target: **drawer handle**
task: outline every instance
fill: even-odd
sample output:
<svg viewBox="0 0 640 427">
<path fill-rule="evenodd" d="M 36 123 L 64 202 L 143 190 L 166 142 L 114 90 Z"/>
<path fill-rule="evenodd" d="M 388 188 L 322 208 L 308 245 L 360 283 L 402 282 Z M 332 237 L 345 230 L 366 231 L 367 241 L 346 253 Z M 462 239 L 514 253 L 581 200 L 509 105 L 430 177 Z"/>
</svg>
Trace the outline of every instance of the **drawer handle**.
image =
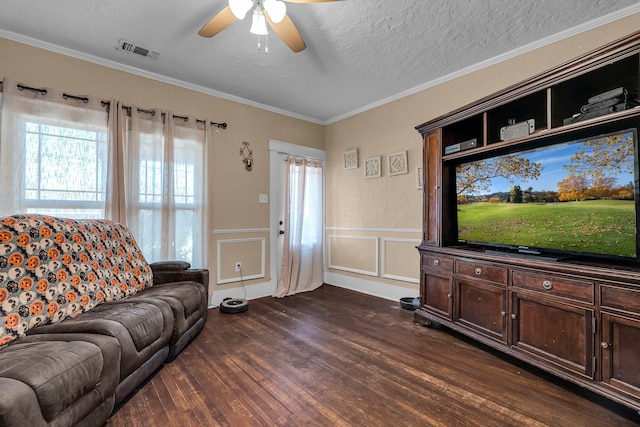
<svg viewBox="0 0 640 427">
<path fill-rule="evenodd" d="M 440 262 L 438 259 L 434 259 L 432 263 L 434 267 L 435 266 L 437 266 L 441 263 Z"/>
<path fill-rule="evenodd" d="M 506 312 L 504 311 L 502 311 L 501 314 L 502 317 L 506 317 Z"/>
<path fill-rule="evenodd" d="M 553 285 L 551 281 L 547 280 L 545 280 L 542 285 L 544 289 L 549 290 L 551 290 L 553 287 Z"/>
<path fill-rule="evenodd" d="M 476 275 L 481 275 L 482 273 L 482 269 L 480 267 L 476 267 L 474 271 Z"/>
<path fill-rule="evenodd" d="M 609 344 L 605 342 L 601 342 L 601 346 L 603 349 L 607 349 L 609 346 Z"/>
<path fill-rule="evenodd" d="M 452 294 L 450 293 L 448 293 L 447 296 L 447 298 L 452 298 Z"/>
<path fill-rule="evenodd" d="M 511 318 L 515 320 L 517 317 L 518 316 L 514 313 L 515 314 L 511 314 Z"/>
</svg>

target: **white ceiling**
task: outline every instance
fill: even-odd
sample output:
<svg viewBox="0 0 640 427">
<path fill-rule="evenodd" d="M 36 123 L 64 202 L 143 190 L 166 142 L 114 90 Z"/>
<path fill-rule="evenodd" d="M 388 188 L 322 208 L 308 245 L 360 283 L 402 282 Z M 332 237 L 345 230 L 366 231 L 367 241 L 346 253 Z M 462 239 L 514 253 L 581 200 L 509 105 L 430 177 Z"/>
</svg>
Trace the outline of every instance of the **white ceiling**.
<svg viewBox="0 0 640 427">
<path fill-rule="evenodd" d="M 294 53 L 273 33 L 268 37 L 269 55 L 257 51 L 257 36 L 249 33 L 250 19 L 239 21 L 211 39 L 199 37 L 197 31 L 227 4 L 227 0 L 55 0 L 2 0 L 0 7 L 0 36 L 53 50 L 66 54 L 319 123 L 326 124 L 428 86 L 433 83 L 532 48 L 640 11 L 640 2 L 632 0 L 351 0 L 310 4 L 287 3 L 288 13 L 309 47 L 301 53 Z M 115 50 L 120 38 L 161 54 L 157 61 Z"/>
</svg>

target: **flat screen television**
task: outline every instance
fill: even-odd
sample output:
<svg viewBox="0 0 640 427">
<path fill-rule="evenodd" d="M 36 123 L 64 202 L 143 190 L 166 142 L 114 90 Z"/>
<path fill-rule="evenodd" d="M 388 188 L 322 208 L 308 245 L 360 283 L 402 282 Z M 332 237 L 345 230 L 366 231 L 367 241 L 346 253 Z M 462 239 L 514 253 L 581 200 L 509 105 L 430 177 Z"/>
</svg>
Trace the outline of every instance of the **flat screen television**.
<svg viewBox="0 0 640 427">
<path fill-rule="evenodd" d="M 637 129 L 632 128 L 615 132 L 536 147 L 526 150 L 455 164 L 457 243 L 478 246 L 488 251 L 498 251 L 559 258 L 592 257 L 620 261 L 639 261 L 639 237 L 637 233 L 637 224 L 639 211 L 637 150 L 638 144 Z"/>
</svg>

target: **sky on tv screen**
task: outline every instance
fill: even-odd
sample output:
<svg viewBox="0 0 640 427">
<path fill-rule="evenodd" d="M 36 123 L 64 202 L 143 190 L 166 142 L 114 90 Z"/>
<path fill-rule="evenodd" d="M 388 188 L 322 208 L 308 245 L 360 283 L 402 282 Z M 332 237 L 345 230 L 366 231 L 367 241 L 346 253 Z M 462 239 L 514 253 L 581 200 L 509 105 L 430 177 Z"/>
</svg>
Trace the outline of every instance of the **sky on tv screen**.
<svg viewBox="0 0 640 427">
<path fill-rule="evenodd" d="M 514 185 L 519 185 L 523 190 L 532 187 L 534 191 L 558 191 L 557 183 L 569 176 L 569 171 L 564 167 L 571 163 L 571 159 L 580 149 L 584 147 L 583 141 L 579 140 L 520 153 L 518 153 L 518 157 L 525 158 L 533 162 L 542 164 L 541 173 L 538 179 L 511 180 L 501 177 L 492 178 L 489 190 L 475 195 L 490 194 L 501 192 L 509 192 Z M 621 186 L 634 182 L 633 165 L 629 166 L 630 171 L 621 171 L 616 174 L 611 174 L 611 171 L 606 171 L 605 175 L 615 177 L 616 179 L 616 184 Z M 623 134 L 633 140 L 633 132 Z M 587 153 L 592 152 L 586 147 Z"/>
</svg>

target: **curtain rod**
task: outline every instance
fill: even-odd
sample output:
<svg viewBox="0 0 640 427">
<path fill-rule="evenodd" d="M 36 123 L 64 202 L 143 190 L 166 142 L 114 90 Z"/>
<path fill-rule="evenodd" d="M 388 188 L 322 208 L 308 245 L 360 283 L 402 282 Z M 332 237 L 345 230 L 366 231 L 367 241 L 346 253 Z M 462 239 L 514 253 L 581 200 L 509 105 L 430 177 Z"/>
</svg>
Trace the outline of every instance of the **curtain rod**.
<svg viewBox="0 0 640 427">
<path fill-rule="evenodd" d="M 27 90 L 40 93 L 40 94 L 45 95 L 48 93 L 47 89 L 35 88 L 19 84 L 16 86 L 21 90 Z M 72 95 L 65 93 L 63 93 L 63 98 L 66 99 L 70 98 L 81 101 L 85 103 L 89 103 L 89 98 L 85 97 Z M 211 121 L 210 124 L 218 128 L 227 129 L 227 122 L 219 123 Z M 137 108 L 138 112 L 141 112 L 154 115 L 156 111 Z M 173 119 L 182 119 L 185 121 L 189 120 L 187 116 L 173 115 Z M 101 104 L 104 106 L 110 105 L 110 101 L 101 100 Z M 199 123 L 206 124 L 206 120 L 196 119 L 196 122 Z M 124 106 L 123 104 L 122 108 L 129 110 L 131 110 L 131 106 Z M 162 113 L 163 117 L 166 113 Z"/>
<path fill-rule="evenodd" d="M 228 124 L 225 122 L 221 123 L 217 123 L 210 120 L 210 124 L 219 128 L 226 129 Z M 141 108 L 137 108 L 138 113 L 139 112 L 155 115 L 155 111 Z M 175 119 L 182 119 L 187 122 L 188 116 L 175 115 L 171 116 Z M 101 100 L 101 104 L 105 106 L 110 105 L 110 101 Z M 196 119 L 196 122 L 204 124 L 207 122 L 201 119 Z M 123 105 L 122 108 L 130 111 L 132 107 Z M 163 111 L 162 115 L 164 116 L 165 114 Z"/>
</svg>

